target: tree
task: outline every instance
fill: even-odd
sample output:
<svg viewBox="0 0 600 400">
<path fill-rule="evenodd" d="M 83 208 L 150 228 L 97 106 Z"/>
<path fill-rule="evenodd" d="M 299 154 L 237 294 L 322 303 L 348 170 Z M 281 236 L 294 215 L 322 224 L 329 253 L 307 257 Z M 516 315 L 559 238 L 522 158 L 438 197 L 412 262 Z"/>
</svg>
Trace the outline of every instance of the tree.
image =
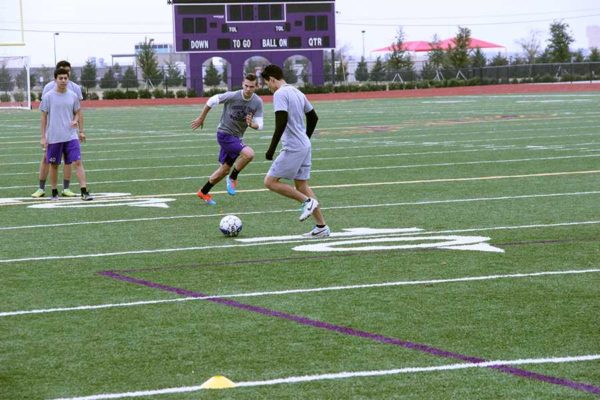
<svg viewBox="0 0 600 400">
<path fill-rule="evenodd" d="M 421 72 L 422 79 L 427 80 L 431 80 L 436 78 L 437 74 L 437 68 L 432 65 L 432 63 L 427 61 L 428 62 L 424 62 Z"/>
<path fill-rule="evenodd" d="M 148 42 L 145 38 L 144 43 L 140 43 L 140 50 L 136 57 L 136 61 L 142 72 L 142 78 L 147 82 L 153 85 L 159 84 L 163 80 L 162 73 L 158 67 L 158 62 L 156 58 L 154 49 L 152 47 L 151 42 Z"/>
<path fill-rule="evenodd" d="M 298 76 L 295 69 L 294 68 L 294 63 L 293 59 L 289 58 L 284 62 L 284 64 L 283 69 L 282 69 L 285 81 L 290 84 L 294 84 L 298 82 Z"/>
<path fill-rule="evenodd" d="M 204 76 L 204 85 L 209 86 L 218 86 L 221 81 L 221 77 L 216 68 L 211 60 L 207 67 L 206 68 Z"/>
<path fill-rule="evenodd" d="M 332 82 L 333 80 L 332 67 L 332 60 L 329 51 L 325 51 L 325 53 L 323 59 L 323 73 L 324 77 L 323 77 L 325 82 Z"/>
<path fill-rule="evenodd" d="M 590 49 L 590 53 L 588 57 L 588 61 L 593 62 L 600 62 L 600 51 L 597 47 L 593 47 Z"/>
<path fill-rule="evenodd" d="M 363 56 L 357 66 L 357 68 L 355 71 L 355 79 L 360 82 L 362 82 L 367 81 L 369 77 L 369 73 L 367 63 L 365 60 L 364 56 Z"/>
<path fill-rule="evenodd" d="M 574 42 L 574 40 L 570 32 L 568 32 L 569 24 L 557 21 L 554 21 L 550 26 L 550 38 L 547 40 L 548 44 L 547 49 L 550 56 L 550 62 L 571 62 L 571 54 L 569 48 L 570 44 Z"/>
<path fill-rule="evenodd" d="M 0 90 L 2 90 L 6 92 L 12 91 L 14 87 L 14 82 L 11 77 L 6 65 L 3 64 L 0 69 Z"/>
<path fill-rule="evenodd" d="M 113 70 L 110 66 L 100 81 L 100 88 L 105 89 L 112 89 L 117 88 L 118 84 L 118 83 Z"/>
<path fill-rule="evenodd" d="M 81 75 L 81 79 L 80 81 L 83 86 L 88 89 L 96 88 L 96 82 L 97 72 L 95 64 L 91 60 L 87 60 L 85 64 L 82 69 Z"/>
<path fill-rule="evenodd" d="M 491 60 L 489 64 L 491 66 L 504 66 L 509 64 L 509 63 L 508 59 L 499 52 L 491 59 Z"/>
<path fill-rule="evenodd" d="M 526 59 L 522 57 L 517 55 L 514 59 L 512 59 L 511 65 L 522 65 L 529 64 L 529 61 Z"/>
<path fill-rule="evenodd" d="M 433 38 L 432 42 L 430 42 L 430 46 L 432 50 L 428 54 L 428 62 L 431 66 L 431 68 L 436 70 L 445 66 L 448 64 L 447 55 L 446 51 L 441 47 L 440 43 L 441 41 L 436 33 Z"/>
<path fill-rule="evenodd" d="M 139 82 L 136 75 L 134 70 L 133 70 L 132 66 L 129 66 L 125 72 L 123 76 L 123 78 L 121 82 L 121 87 L 127 90 L 127 89 L 132 88 L 138 88 L 139 86 Z"/>
<path fill-rule="evenodd" d="M 378 82 L 383 81 L 385 78 L 385 68 L 381 59 L 381 57 L 377 57 L 376 61 L 370 72 L 369 76 L 369 80 L 371 81 Z"/>
<path fill-rule="evenodd" d="M 168 87 L 181 86 L 183 82 L 183 78 L 179 69 L 177 65 L 170 59 L 166 66 L 166 70 L 165 83 Z"/>
<path fill-rule="evenodd" d="M 469 28 L 459 26 L 459 30 L 457 34 L 454 39 L 455 44 L 453 48 L 448 48 L 448 58 L 451 66 L 457 69 L 459 69 L 467 67 L 469 63 L 469 55 L 470 51 L 469 49 L 471 38 L 471 32 Z"/>
<path fill-rule="evenodd" d="M 300 58 L 299 62 L 302 67 L 300 74 L 300 77 L 302 81 L 305 85 L 309 83 L 309 73 L 308 69 L 309 65 L 308 64 L 308 60 L 303 57 L 301 58 Z"/>
<path fill-rule="evenodd" d="M 112 67 L 115 77 L 115 78 L 119 83 L 122 79 L 122 71 L 121 66 L 117 63 L 115 63 Z"/>
<path fill-rule="evenodd" d="M 548 48 L 547 48 L 538 56 L 537 61 L 537 63 L 548 63 L 552 62 L 551 60 L 551 56 Z"/>
<path fill-rule="evenodd" d="M 585 61 L 585 57 L 583 53 L 583 49 L 578 49 L 572 53 L 572 61 L 578 63 L 584 62 Z"/>
<path fill-rule="evenodd" d="M 477 68 L 481 68 L 486 66 L 487 62 L 486 56 L 485 55 L 481 49 L 478 46 L 470 57 L 470 63 L 472 67 Z"/>
<path fill-rule="evenodd" d="M 73 69 L 71 69 L 70 75 L 68 79 L 74 83 L 78 83 L 79 79 L 75 70 Z"/>
<path fill-rule="evenodd" d="M 541 51 L 541 44 L 539 38 L 539 31 L 531 30 L 529 38 L 523 38 L 516 41 L 521 47 L 524 53 L 524 56 L 529 64 L 534 64 Z"/>
<path fill-rule="evenodd" d="M 249 73 L 256 74 L 258 69 L 259 70 L 263 70 L 269 63 L 268 61 L 262 58 L 258 57 L 252 57 L 246 62 L 245 69 L 245 73 Z"/>
<path fill-rule="evenodd" d="M 54 80 L 53 72 L 54 70 L 42 64 L 42 66 L 38 71 L 39 75 L 41 79 L 41 86 L 42 86 Z"/>
<path fill-rule="evenodd" d="M 392 79 L 394 75 L 398 73 L 403 70 L 408 70 L 412 71 L 413 67 L 413 63 L 411 59 L 409 53 L 408 55 L 404 49 L 404 33 L 402 27 L 399 27 L 396 34 L 395 41 L 392 45 L 392 52 L 386 62 L 385 68 L 388 73 L 388 79 Z"/>
<path fill-rule="evenodd" d="M 348 72 L 347 63 L 344 58 L 340 51 L 340 59 L 336 68 L 335 75 L 337 83 L 338 82 L 346 81 L 349 74 Z"/>
<path fill-rule="evenodd" d="M 27 85 L 27 72 L 26 68 L 22 68 L 15 80 L 15 82 L 18 88 L 22 89 L 26 89 Z M 30 72 L 30 77 L 29 75 L 30 83 L 30 87 L 32 88 L 35 86 L 37 77 L 36 76 L 36 75 Z"/>
<path fill-rule="evenodd" d="M 228 65 L 225 61 L 225 63 L 223 63 L 223 70 L 221 75 L 223 83 L 225 83 L 225 85 L 228 85 Z"/>
</svg>

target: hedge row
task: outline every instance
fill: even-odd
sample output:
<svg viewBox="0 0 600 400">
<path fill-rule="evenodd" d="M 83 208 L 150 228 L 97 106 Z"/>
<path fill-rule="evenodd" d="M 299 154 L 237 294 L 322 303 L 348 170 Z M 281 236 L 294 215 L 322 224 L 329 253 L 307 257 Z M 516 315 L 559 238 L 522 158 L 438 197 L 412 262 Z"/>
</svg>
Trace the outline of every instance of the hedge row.
<svg viewBox="0 0 600 400">
<path fill-rule="evenodd" d="M 169 90 L 165 91 L 161 89 L 155 89 L 152 91 L 146 89 L 142 89 L 138 91 L 133 90 L 129 91 L 118 90 L 105 90 L 103 93 L 103 99 L 131 99 L 170 98 L 174 98 L 197 97 L 196 93 L 193 89 L 185 90 L 178 90 L 175 92 Z"/>
<path fill-rule="evenodd" d="M 548 74 L 529 78 L 482 78 L 476 77 L 468 79 L 426 80 L 404 82 L 378 83 L 367 82 L 363 83 L 349 83 L 345 82 L 334 85 L 330 83 L 320 86 L 306 85 L 298 88 L 303 92 L 309 94 L 340 92 L 355 92 L 416 89 L 450 87 L 487 85 L 502 84 L 567 82 L 592 80 L 594 77 L 587 75 L 564 74 L 559 78 Z M 198 97 L 194 89 L 167 91 L 160 89 L 155 89 L 151 91 L 146 89 L 125 91 L 118 89 L 114 90 L 105 90 L 102 95 L 102 99 L 137 99 Z M 226 91 L 222 88 L 211 88 L 204 92 L 205 98 Z M 84 93 L 84 99 L 91 100 L 99 100 L 100 96 L 95 92 Z M 13 92 L 12 98 L 17 102 L 23 102 L 25 94 L 21 92 Z M 11 97 L 10 93 L 0 93 L 0 102 L 11 102 Z M 255 92 L 259 95 L 270 95 L 268 88 L 258 88 Z M 41 100 L 41 93 L 31 92 L 31 101 Z"/>
</svg>

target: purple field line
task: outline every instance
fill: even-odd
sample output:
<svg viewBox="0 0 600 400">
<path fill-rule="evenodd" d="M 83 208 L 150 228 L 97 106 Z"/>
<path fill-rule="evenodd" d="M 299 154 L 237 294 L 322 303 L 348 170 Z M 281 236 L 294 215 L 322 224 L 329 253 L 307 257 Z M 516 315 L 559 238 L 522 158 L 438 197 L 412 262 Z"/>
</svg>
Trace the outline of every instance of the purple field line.
<svg viewBox="0 0 600 400">
<path fill-rule="evenodd" d="M 235 308 L 268 316 L 292 321 L 302 325 L 310 326 L 351 336 L 358 337 L 419 351 L 428 354 L 440 357 L 454 359 L 472 363 L 481 363 L 489 361 L 484 359 L 460 354 L 433 347 L 426 345 L 346 327 L 265 308 L 242 303 L 224 298 L 215 297 L 205 294 L 128 276 L 112 271 L 103 271 L 98 274 L 114 279 L 161 290 L 187 297 L 203 298 L 210 297 L 205 300 Z M 485 367 L 509 374 L 591 393 L 600 395 L 600 387 L 570 380 L 537 373 L 505 365 L 491 365 Z"/>
</svg>

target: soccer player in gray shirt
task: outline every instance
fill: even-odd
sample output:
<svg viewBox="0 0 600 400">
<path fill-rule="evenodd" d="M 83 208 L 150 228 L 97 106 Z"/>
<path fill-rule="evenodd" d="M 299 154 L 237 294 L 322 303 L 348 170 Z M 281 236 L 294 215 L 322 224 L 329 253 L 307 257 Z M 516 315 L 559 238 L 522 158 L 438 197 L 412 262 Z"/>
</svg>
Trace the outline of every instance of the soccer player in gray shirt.
<svg viewBox="0 0 600 400">
<path fill-rule="evenodd" d="M 227 92 L 213 96 L 208 100 L 199 117 L 191 122 L 192 129 L 202 128 L 206 117 L 209 111 L 220 103 L 224 104 L 219 124 L 217 128 L 217 141 L 220 146 L 219 162 L 220 166 L 211 174 L 206 183 L 197 193 L 198 197 L 205 201 L 209 205 L 217 204 L 209 193 L 213 186 L 227 176 L 226 186 L 229 195 L 236 195 L 238 175 L 254 157 L 254 150 L 244 143 L 242 139 L 247 127 L 257 130 L 263 130 L 263 101 L 255 92 L 257 85 L 257 77 L 253 74 L 246 74 L 241 90 Z"/>
<path fill-rule="evenodd" d="M 273 105 L 275 113 L 275 129 L 270 146 L 266 153 L 266 160 L 272 160 L 279 141 L 283 141 L 281 151 L 271 166 L 264 179 L 264 184 L 268 189 L 286 197 L 300 201 L 302 205 L 302 212 L 299 218 L 302 222 L 312 215 L 316 223 L 316 227 L 302 236 L 314 238 L 326 237 L 330 236 L 330 230 L 326 223 L 318 202 L 312 189 L 309 185 L 312 149 L 310 139 L 318 122 L 318 117 L 313 107 L 304 94 L 294 87 L 287 84 L 283 77 L 283 70 L 277 65 L 268 65 L 261 74 L 273 95 Z M 293 186 L 280 182 L 283 178 L 295 181 Z"/>
<path fill-rule="evenodd" d="M 52 200 L 58 200 L 57 180 L 58 166 L 62 161 L 64 155 L 65 165 L 73 163 L 78 165 L 81 160 L 80 142 L 85 138 L 77 129 L 80 118 L 80 103 L 76 94 L 67 88 L 69 73 L 66 69 L 57 68 L 54 72 L 56 87 L 43 95 L 40 105 L 41 117 L 41 146 L 46 152 L 45 158 L 50 167 L 50 178 L 52 189 Z M 83 200 L 92 200 L 93 198 L 87 190 L 85 176 L 78 176 Z"/>
<path fill-rule="evenodd" d="M 46 161 L 46 154 L 44 152 L 39 169 L 39 187 L 31 196 L 35 198 L 39 198 L 45 196 L 45 186 L 49 171 L 49 165 Z M 72 171 L 70 164 L 65 164 L 63 168 L 63 190 L 60 195 L 67 197 L 75 197 L 78 195 L 69 189 Z M 80 101 L 83 99 L 81 87 L 69 79 L 67 85 L 67 89 L 75 93 Z M 53 80 L 46 84 L 43 89 L 42 96 L 47 94 L 49 92 L 56 89 L 56 81 Z M 65 60 L 61 60 L 56 64 L 56 68 L 62 68 L 68 71 L 70 76 L 71 68 L 71 64 Z M 83 113 L 80 111 L 79 116 L 78 127 L 80 132 L 78 132 L 83 135 L 85 141 L 85 134 L 83 130 Z M 80 176 L 86 174 L 81 160 L 77 167 L 77 175 Z"/>
</svg>

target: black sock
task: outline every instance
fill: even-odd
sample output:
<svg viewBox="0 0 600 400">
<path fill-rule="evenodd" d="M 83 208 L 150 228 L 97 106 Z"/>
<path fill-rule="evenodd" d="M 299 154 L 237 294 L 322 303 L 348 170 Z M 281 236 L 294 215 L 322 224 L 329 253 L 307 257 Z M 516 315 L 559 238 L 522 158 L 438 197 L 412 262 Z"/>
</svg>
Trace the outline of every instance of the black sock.
<svg viewBox="0 0 600 400">
<path fill-rule="evenodd" d="M 316 226 L 319 228 L 323 228 L 327 225 L 321 225 L 317 224 Z"/>
<path fill-rule="evenodd" d="M 82 195 L 87 193 L 87 189 L 86 187 L 82 187 L 80 188 L 81 192 Z"/>
<path fill-rule="evenodd" d="M 207 181 L 205 185 L 202 187 L 201 192 L 204 194 L 208 194 L 210 190 L 211 190 L 214 185 Z"/>
<path fill-rule="evenodd" d="M 240 171 L 238 171 L 234 166 L 229 176 L 231 180 L 237 180 L 238 175 Z"/>
<path fill-rule="evenodd" d="M 52 189 L 52 197 L 57 197 L 58 195 L 58 189 Z"/>
<path fill-rule="evenodd" d="M 65 190 L 69 188 L 70 184 L 70 180 L 68 180 L 64 179 L 63 182 L 63 190 Z"/>
<path fill-rule="evenodd" d="M 46 179 L 45 181 L 45 179 L 43 180 L 39 180 L 39 187 L 41 190 L 45 190 Z"/>
</svg>

